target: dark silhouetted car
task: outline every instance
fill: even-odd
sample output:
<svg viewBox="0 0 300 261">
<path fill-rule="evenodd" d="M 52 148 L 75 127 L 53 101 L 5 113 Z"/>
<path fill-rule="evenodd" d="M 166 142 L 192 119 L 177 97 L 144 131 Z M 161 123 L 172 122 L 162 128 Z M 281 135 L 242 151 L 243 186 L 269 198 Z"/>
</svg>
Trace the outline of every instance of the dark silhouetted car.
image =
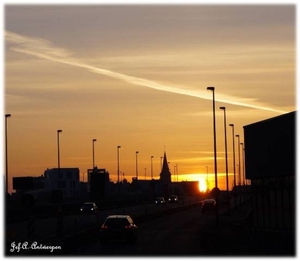
<svg viewBox="0 0 300 261">
<path fill-rule="evenodd" d="M 98 208 L 96 204 L 93 202 L 86 202 L 81 206 L 80 211 L 80 213 L 85 214 L 94 214 L 98 212 Z"/>
<path fill-rule="evenodd" d="M 216 201 L 213 199 L 205 199 L 202 201 L 201 208 L 203 214 L 206 210 L 207 211 L 215 210 L 216 206 Z"/>
<path fill-rule="evenodd" d="M 162 197 L 158 197 L 157 199 L 156 197 L 155 203 L 156 205 L 161 204 L 165 204 L 165 199 Z"/>
<path fill-rule="evenodd" d="M 133 243 L 137 242 L 137 227 L 130 216 L 128 215 L 109 215 L 101 227 L 100 232 L 100 237 L 101 243 L 106 243 L 112 241 L 127 241 Z"/>
<path fill-rule="evenodd" d="M 178 203 L 178 197 L 175 195 L 170 195 L 168 201 L 170 203 Z"/>
</svg>

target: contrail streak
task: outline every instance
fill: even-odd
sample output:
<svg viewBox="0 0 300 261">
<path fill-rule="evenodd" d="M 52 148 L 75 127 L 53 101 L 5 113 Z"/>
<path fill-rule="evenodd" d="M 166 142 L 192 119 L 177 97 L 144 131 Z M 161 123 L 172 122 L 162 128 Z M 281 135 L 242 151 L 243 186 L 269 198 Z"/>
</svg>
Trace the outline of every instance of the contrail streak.
<svg viewBox="0 0 300 261">
<path fill-rule="evenodd" d="M 71 53 L 64 49 L 55 47 L 52 43 L 43 39 L 39 38 L 28 37 L 6 31 L 5 34 L 6 41 L 14 46 L 10 48 L 12 51 L 23 53 L 44 59 L 86 69 L 92 72 L 107 76 L 132 84 L 162 91 L 174 93 L 204 99 L 211 100 L 212 98 L 211 94 L 207 91 L 197 90 L 189 90 L 187 89 L 159 83 L 154 81 L 118 73 L 86 64 L 78 61 L 71 57 Z M 286 111 L 275 109 L 261 103 L 256 102 L 255 99 L 246 99 L 217 93 L 215 99 L 216 101 L 234 105 L 281 113 L 286 113 Z"/>
</svg>

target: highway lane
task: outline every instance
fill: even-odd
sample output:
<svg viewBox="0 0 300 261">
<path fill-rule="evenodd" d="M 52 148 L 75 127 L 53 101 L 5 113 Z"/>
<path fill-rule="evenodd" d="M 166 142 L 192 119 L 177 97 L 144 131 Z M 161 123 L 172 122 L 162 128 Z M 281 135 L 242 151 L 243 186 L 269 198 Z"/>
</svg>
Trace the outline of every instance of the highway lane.
<svg viewBox="0 0 300 261">
<path fill-rule="evenodd" d="M 155 213 L 166 209 L 175 208 L 179 206 L 183 206 L 197 202 L 200 200 L 196 199 L 185 199 L 181 200 L 178 204 L 169 204 L 156 206 L 155 204 L 151 204 L 127 207 L 122 208 L 99 211 L 99 215 L 80 215 L 82 214 L 74 215 L 64 216 L 63 221 L 63 234 L 66 235 L 76 233 L 89 228 L 96 226 L 100 222 L 104 221 L 107 216 L 111 214 L 128 214 L 134 217 Z M 45 242 L 49 239 L 51 239 L 56 236 L 57 232 L 57 218 L 52 217 L 52 218 L 35 219 L 34 226 L 34 233 L 31 238 L 40 242 Z M 28 240 L 28 223 L 24 221 L 22 222 L 6 224 L 7 234 L 8 240 L 13 241 L 23 242 Z"/>
<path fill-rule="evenodd" d="M 203 250 L 201 244 L 201 228 L 209 223 L 215 221 L 215 211 L 202 213 L 199 205 L 193 208 L 143 222 L 138 225 L 138 240 L 136 244 L 132 244 L 123 242 L 113 242 L 103 245 L 100 243 L 100 239 L 98 235 L 95 235 L 89 238 L 86 238 L 85 243 L 79 246 L 68 254 L 71 254 L 86 256 L 167 256 L 194 256 L 203 255 Z M 223 212 L 224 208 L 219 210 Z"/>
</svg>

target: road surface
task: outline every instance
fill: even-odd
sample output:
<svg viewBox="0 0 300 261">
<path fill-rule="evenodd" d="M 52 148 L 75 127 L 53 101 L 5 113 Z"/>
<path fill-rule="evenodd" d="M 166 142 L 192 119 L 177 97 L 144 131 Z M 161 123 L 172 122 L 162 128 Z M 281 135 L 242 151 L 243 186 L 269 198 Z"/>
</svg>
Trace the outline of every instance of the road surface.
<svg viewBox="0 0 300 261">
<path fill-rule="evenodd" d="M 85 256 L 170 256 L 198 256 L 204 254 L 202 247 L 201 228 L 211 222 L 214 222 L 216 217 L 214 211 L 202 214 L 199 206 L 194 208 L 146 221 L 138 225 L 138 241 L 134 244 L 123 242 L 113 242 L 102 245 L 98 234 L 97 233 L 88 238 L 85 239 L 85 243 L 73 249 L 69 254 Z"/>
</svg>

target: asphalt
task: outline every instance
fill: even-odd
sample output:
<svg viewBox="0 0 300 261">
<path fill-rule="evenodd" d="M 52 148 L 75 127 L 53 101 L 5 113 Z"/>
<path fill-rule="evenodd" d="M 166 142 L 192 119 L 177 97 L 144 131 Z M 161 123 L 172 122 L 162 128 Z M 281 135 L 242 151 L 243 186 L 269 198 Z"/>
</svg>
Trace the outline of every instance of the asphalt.
<svg viewBox="0 0 300 261">
<path fill-rule="evenodd" d="M 204 253 L 208 256 L 234 256 L 249 257 L 253 256 L 270 257 L 277 257 L 281 256 L 292 257 L 296 256 L 295 245 L 295 236 L 293 231 L 279 231 L 254 228 L 252 222 L 252 209 L 248 202 L 235 208 L 230 210 L 230 213 L 226 212 L 219 216 L 218 223 L 217 218 L 213 221 L 201 231 L 201 242 Z"/>
</svg>

